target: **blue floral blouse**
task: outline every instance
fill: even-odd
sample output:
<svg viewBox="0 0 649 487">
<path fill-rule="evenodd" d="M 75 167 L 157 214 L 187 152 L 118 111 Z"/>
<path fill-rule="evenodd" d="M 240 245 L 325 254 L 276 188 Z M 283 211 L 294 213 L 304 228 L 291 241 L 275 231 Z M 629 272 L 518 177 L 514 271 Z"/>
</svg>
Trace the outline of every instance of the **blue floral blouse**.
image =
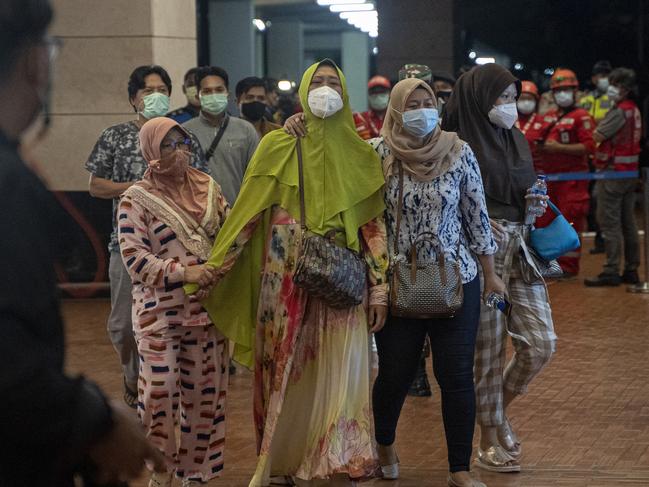
<svg viewBox="0 0 649 487">
<path fill-rule="evenodd" d="M 484 255 L 496 254 L 497 246 L 491 231 L 480 170 L 474 154 L 468 144 L 464 144 L 459 157 L 446 173 L 428 182 L 419 181 L 404 172 L 404 198 L 402 210 L 401 227 L 398 238 L 398 256 L 394 256 L 394 239 L 397 232 L 396 225 L 396 216 L 398 209 L 399 181 L 398 175 L 391 175 L 386 183 L 385 201 L 387 230 L 390 255 L 398 260 L 409 259 L 412 244 L 422 233 L 431 232 L 438 243 L 424 241 L 417 246 L 417 261 L 423 263 L 436 260 L 440 248 L 448 259 L 456 260 L 459 242 L 459 257 L 463 283 L 471 282 L 477 275 L 477 264 L 473 254 Z M 383 160 L 391 152 L 381 136 L 368 141 Z"/>
</svg>

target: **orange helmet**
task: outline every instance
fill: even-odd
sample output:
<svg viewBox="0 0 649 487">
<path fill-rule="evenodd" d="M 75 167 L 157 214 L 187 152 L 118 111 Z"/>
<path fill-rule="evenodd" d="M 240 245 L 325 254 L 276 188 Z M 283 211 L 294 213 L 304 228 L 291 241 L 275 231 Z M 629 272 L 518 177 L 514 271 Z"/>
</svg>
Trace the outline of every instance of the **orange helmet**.
<svg viewBox="0 0 649 487">
<path fill-rule="evenodd" d="M 572 70 L 562 68 L 558 68 L 553 74 L 550 82 L 550 88 L 552 89 L 564 87 L 578 88 L 579 84 L 576 75 Z"/>
<path fill-rule="evenodd" d="M 391 84 L 389 80 L 382 76 L 378 75 L 371 78 L 368 83 L 368 89 L 370 89 L 376 87 L 382 87 L 387 89 L 391 89 Z"/>
<path fill-rule="evenodd" d="M 521 94 L 525 93 L 532 94 L 538 101 L 539 95 L 539 93 L 538 88 L 534 82 L 530 81 L 522 81 L 521 86 Z"/>
</svg>

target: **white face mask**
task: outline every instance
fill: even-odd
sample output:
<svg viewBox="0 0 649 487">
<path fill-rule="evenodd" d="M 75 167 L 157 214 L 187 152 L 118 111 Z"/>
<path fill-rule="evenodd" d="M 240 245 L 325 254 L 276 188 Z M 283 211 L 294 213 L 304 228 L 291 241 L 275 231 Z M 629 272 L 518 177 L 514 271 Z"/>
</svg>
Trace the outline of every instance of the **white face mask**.
<svg viewBox="0 0 649 487">
<path fill-rule="evenodd" d="M 596 84 L 597 90 L 601 93 L 606 93 L 609 86 L 609 82 L 608 78 L 601 78 L 599 79 L 598 79 Z"/>
<path fill-rule="evenodd" d="M 517 103 L 508 103 L 492 107 L 488 114 L 488 117 L 491 122 L 497 126 L 507 129 L 511 129 L 514 125 L 518 117 Z"/>
<path fill-rule="evenodd" d="M 618 101 L 621 93 L 619 88 L 615 86 L 609 86 L 606 92 L 608 97 L 613 101 Z"/>
<path fill-rule="evenodd" d="M 554 93 L 554 97 L 556 104 L 560 107 L 564 108 L 572 106 L 574 103 L 574 93 L 571 91 L 559 91 Z"/>
<path fill-rule="evenodd" d="M 378 93 L 380 94 L 369 95 L 368 100 L 369 98 L 369 104 L 372 109 L 378 111 L 385 111 L 389 103 L 389 99 L 390 95 L 389 93 Z"/>
<path fill-rule="evenodd" d="M 324 119 L 333 115 L 342 109 L 344 104 L 340 94 L 333 89 L 327 86 L 324 86 L 310 91 L 308 95 L 308 104 L 311 111 L 316 117 Z"/>
<path fill-rule="evenodd" d="M 526 99 L 528 100 L 518 100 L 517 105 L 518 111 L 522 114 L 526 115 L 530 114 L 534 112 L 536 107 L 536 102 L 533 100 Z"/>
</svg>

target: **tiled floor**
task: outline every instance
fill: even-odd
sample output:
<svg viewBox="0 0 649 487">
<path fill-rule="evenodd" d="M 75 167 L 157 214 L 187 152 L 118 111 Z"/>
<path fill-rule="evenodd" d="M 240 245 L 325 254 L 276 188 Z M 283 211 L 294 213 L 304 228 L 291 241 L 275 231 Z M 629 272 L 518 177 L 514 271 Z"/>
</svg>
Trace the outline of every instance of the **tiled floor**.
<svg viewBox="0 0 649 487">
<path fill-rule="evenodd" d="M 555 358 L 533 384 L 528 395 L 512 405 L 511 418 L 524 443 L 523 473 L 502 475 L 476 472 L 490 487 L 519 487 L 582 486 L 586 487 L 649 486 L 649 295 L 628 294 L 624 288 L 586 289 L 580 280 L 554 283 L 550 286 L 559 345 Z M 397 445 L 402 463 L 402 480 L 394 482 L 375 480 L 364 485 L 378 487 L 421 487 L 446 486 L 446 452 L 440 414 L 439 395 L 437 389 L 432 399 L 408 398 L 399 426 Z M 70 370 L 81 372 L 95 380 L 111 394 L 117 397 L 122 389 L 117 360 L 105 333 L 105 321 L 109 308 L 108 301 L 69 301 L 63 305 L 68 327 L 68 362 Z M 228 402 L 228 428 L 225 471 L 222 478 L 211 482 L 210 486 L 246 487 L 255 463 L 255 453 L 251 420 L 250 395 L 251 375 L 247 372 L 240 372 L 232 379 Z M 603 257 L 585 254 L 582 275 L 598 274 Z M 136 487 L 145 486 L 143 480 Z"/>
</svg>

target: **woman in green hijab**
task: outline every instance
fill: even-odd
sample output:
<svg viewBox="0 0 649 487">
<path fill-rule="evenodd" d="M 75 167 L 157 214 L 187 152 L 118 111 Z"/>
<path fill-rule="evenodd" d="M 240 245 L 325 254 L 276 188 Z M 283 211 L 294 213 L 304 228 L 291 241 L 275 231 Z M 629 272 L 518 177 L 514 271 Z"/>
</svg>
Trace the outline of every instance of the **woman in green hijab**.
<svg viewBox="0 0 649 487">
<path fill-rule="evenodd" d="M 353 485 L 353 480 L 371 476 L 377 468 L 371 433 L 368 331 L 378 331 L 383 325 L 387 308 L 386 274 L 388 265 L 383 196 L 384 180 L 377 154 L 356 135 L 343 74 L 332 61 L 312 65 L 305 73 L 299 90 L 309 132 L 301 141 L 303 155 L 306 223 L 310 232 L 321 235 L 337 228 L 337 244 L 362 252 L 368 265 L 368 296 L 365 303 L 345 309 L 334 309 L 294 285 L 293 280 L 301 242 L 298 166 L 296 140 L 278 129 L 264 137 L 248 167 L 239 197 L 217 239 L 209 263 L 226 274 L 204 303 L 217 327 L 236 343 L 235 359 L 255 369 L 254 412 L 259 460 L 250 487 L 269 486 L 272 477 L 293 478 L 298 485 Z"/>
</svg>

